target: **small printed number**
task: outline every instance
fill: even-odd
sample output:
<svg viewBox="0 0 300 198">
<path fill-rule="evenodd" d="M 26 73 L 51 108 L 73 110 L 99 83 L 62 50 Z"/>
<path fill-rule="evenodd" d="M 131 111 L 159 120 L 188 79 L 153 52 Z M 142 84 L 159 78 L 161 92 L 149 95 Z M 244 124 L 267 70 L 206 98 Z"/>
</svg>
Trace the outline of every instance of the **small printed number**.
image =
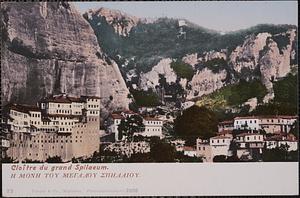
<svg viewBox="0 0 300 198">
<path fill-rule="evenodd" d="M 133 193 L 137 193 L 138 191 L 138 189 L 136 188 L 129 188 L 131 189 L 127 189 L 127 192 Z"/>
<path fill-rule="evenodd" d="M 7 189 L 6 192 L 10 194 L 14 192 L 13 189 Z"/>
</svg>

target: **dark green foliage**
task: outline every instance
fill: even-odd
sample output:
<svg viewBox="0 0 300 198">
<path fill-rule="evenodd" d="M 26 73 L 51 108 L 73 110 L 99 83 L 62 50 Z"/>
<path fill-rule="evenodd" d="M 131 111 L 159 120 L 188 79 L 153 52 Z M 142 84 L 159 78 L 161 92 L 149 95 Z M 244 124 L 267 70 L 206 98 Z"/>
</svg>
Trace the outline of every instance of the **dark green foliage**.
<svg viewBox="0 0 300 198">
<path fill-rule="evenodd" d="M 188 64 L 181 61 L 171 62 L 171 67 L 179 78 L 185 78 L 189 80 L 191 80 L 194 74 L 194 72 L 192 66 Z"/>
<path fill-rule="evenodd" d="M 268 103 L 260 105 L 259 104 L 253 112 L 251 112 L 251 115 L 296 115 L 297 113 L 298 112 L 296 107 L 294 106 L 277 103 L 271 102 Z"/>
<path fill-rule="evenodd" d="M 48 163 L 62 163 L 62 160 L 60 156 L 55 156 L 53 157 L 48 157 L 46 161 Z"/>
<path fill-rule="evenodd" d="M 241 104 L 245 102 L 249 99 L 255 97 L 257 97 L 258 101 L 261 102 L 263 98 L 267 93 L 267 91 L 260 81 L 247 82 L 243 80 L 241 80 L 239 84 L 232 86 L 231 87 L 231 95 L 229 96 L 227 101 L 232 105 Z"/>
<path fill-rule="evenodd" d="M 224 155 L 216 155 L 215 157 L 214 155 L 213 162 L 226 162 L 226 156 Z"/>
<path fill-rule="evenodd" d="M 274 102 L 276 102 L 290 106 L 295 107 L 295 109 L 298 103 L 298 75 L 294 75 L 290 74 L 288 76 L 283 79 L 276 82 L 274 82 L 274 93 L 275 97 L 274 98 Z"/>
<path fill-rule="evenodd" d="M 198 157 L 194 156 L 196 157 L 193 157 L 185 155 L 184 154 L 183 152 L 176 152 L 176 159 L 180 162 L 196 162 L 200 163 L 198 162 L 203 162 L 202 158 Z"/>
<path fill-rule="evenodd" d="M 150 155 L 150 153 L 136 153 L 132 154 L 129 158 L 127 158 L 125 162 L 132 163 L 145 163 L 154 162 Z"/>
<path fill-rule="evenodd" d="M 139 23 L 134 27 L 131 30 L 128 37 L 119 36 L 114 30 L 112 26 L 107 23 L 104 17 L 96 16 L 97 12 L 93 19 L 88 19 L 87 15 L 84 15 L 85 19 L 90 23 L 98 39 L 98 41 L 105 53 L 107 54 L 117 62 L 119 66 L 125 62 L 125 58 L 130 59 L 135 56 L 135 63 L 130 63 L 127 68 L 121 68 L 121 70 L 127 71 L 131 68 L 136 67 L 139 72 L 147 72 L 151 70 L 152 66 L 158 63 L 163 58 L 171 57 L 179 59 L 187 54 L 196 52 L 201 54 L 205 51 L 227 49 L 229 54 L 234 49 L 245 41 L 245 37 L 251 35 L 256 35 L 262 32 L 270 32 L 272 35 L 284 32 L 291 28 L 297 28 L 296 26 L 288 25 L 276 25 L 262 24 L 247 29 L 226 33 L 228 34 L 222 35 L 215 31 L 204 28 L 189 22 L 187 24 L 183 29 L 186 33 L 186 38 L 178 37 L 179 29 L 177 19 L 161 18 L 152 23 Z M 120 23 L 126 25 L 126 19 L 122 19 Z M 120 54 L 121 60 L 116 56 Z"/>
<path fill-rule="evenodd" d="M 282 145 L 280 146 L 282 147 L 271 149 L 265 149 L 263 153 L 263 161 L 266 162 L 275 162 L 292 161 L 298 161 L 298 152 L 296 151 L 288 152 L 286 147 Z"/>
<path fill-rule="evenodd" d="M 149 107 L 156 106 L 160 104 L 159 99 L 156 93 L 155 93 L 151 90 L 146 91 L 138 90 L 131 90 L 131 92 L 134 98 L 137 105 L 140 106 L 145 106 Z"/>
<path fill-rule="evenodd" d="M 217 73 L 222 70 L 228 68 L 228 65 L 226 61 L 222 58 L 215 58 L 213 59 L 208 61 L 202 64 L 196 65 L 196 68 L 200 70 L 205 69 L 203 68 L 207 68 L 211 70 L 212 70 L 213 73 Z"/>
<path fill-rule="evenodd" d="M 196 139 L 196 137 L 208 138 L 214 135 L 217 130 L 217 119 L 214 113 L 210 110 L 204 107 L 193 106 L 183 111 L 183 114 L 177 117 L 175 121 L 175 131 L 176 135 L 180 136 L 185 139 L 189 139 L 191 138 Z"/>
<path fill-rule="evenodd" d="M 150 143 L 150 155 L 154 162 L 174 162 L 176 153 L 175 147 L 168 143 L 158 139 L 152 139 Z"/>
<path fill-rule="evenodd" d="M 117 138 L 120 140 L 124 137 L 122 136 L 126 136 L 127 141 L 133 141 L 133 138 L 134 134 L 140 132 L 144 130 L 143 118 L 141 116 L 137 115 L 133 115 L 122 119 L 121 122 L 118 127 L 118 133 L 119 137 Z"/>
<path fill-rule="evenodd" d="M 254 115 L 279 115 L 277 114 L 286 115 L 295 115 L 299 112 L 297 111 L 298 105 L 298 75 L 293 75 L 289 74 L 289 75 L 281 80 L 274 82 L 274 96 L 275 94 L 274 100 L 266 104 L 259 105 L 252 113 Z"/>
<path fill-rule="evenodd" d="M 8 156 L 4 157 L 1 157 L 0 159 L 0 163 L 13 163 L 13 159 L 10 157 L 6 157 Z"/>
<path fill-rule="evenodd" d="M 284 35 L 280 34 L 278 35 L 273 35 L 272 38 L 277 44 L 278 47 L 281 54 L 283 54 L 282 50 L 290 43 L 289 35 Z"/>
<path fill-rule="evenodd" d="M 290 131 L 290 133 L 294 135 L 298 140 L 299 138 L 299 121 L 297 120 L 293 125 Z"/>
<path fill-rule="evenodd" d="M 28 159 L 26 159 L 22 162 L 25 163 L 44 163 L 41 161 Z"/>
</svg>

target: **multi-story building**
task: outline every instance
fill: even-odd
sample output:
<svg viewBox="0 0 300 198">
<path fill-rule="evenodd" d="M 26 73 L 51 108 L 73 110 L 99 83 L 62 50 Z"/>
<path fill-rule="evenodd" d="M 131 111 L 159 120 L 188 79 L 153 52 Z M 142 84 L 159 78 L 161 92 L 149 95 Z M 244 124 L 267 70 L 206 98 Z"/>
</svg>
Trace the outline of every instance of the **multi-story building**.
<svg viewBox="0 0 300 198">
<path fill-rule="evenodd" d="M 236 144 L 237 148 L 236 149 L 237 153 L 237 157 L 240 158 L 245 155 L 247 159 L 259 159 L 260 155 L 262 154 L 265 142 L 264 141 L 264 135 L 263 135 L 259 133 L 241 133 L 243 134 L 238 134 L 235 139 Z"/>
<path fill-rule="evenodd" d="M 294 124 L 297 120 L 297 116 L 290 116 L 278 115 L 274 116 L 270 115 L 271 116 L 256 116 L 240 117 L 236 117 L 234 120 L 234 129 L 239 129 L 254 130 L 258 131 L 259 130 L 263 130 L 267 132 L 265 133 L 270 133 L 283 132 L 287 133 L 290 131 Z"/>
<path fill-rule="evenodd" d="M 298 143 L 297 138 L 292 134 L 278 133 L 273 135 L 269 137 L 266 137 L 265 139 L 265 143 L 266 149 L 270 149 L 279 148 L 282 146 L 287 147 L 287 151 L 296 151 L 298 148 Z"/>
<path fill-rule="evenodd" d="M 212 148 L 209 143 L 209 141 L 200 139 L 199 137 L 196 141 L 196 144 L 197 156 L 202 158 L 203 162 L 211 162 L 213 161 L 212 154 Z"/>
<path fill-rule="evenodd" d="M 157 136 L 161 138 L 163 136 L 162 131 L 163 121 L 157 118 L 149 117 L 144 117 L 143 119 L 144 129 L 143 131 L 136 133 L 136 135 L 140 135 L 148 137 L 155 136 Z M 109 121 L 109 124 L 108 131 L 115 134 L 115 140 L 120 141 L 119 137 L 118 133 L 119 134 L 118 128 L 120 124 L 122 119 L 124 119 L 133 115 L 140 115 L 136 113 L 131 111 L 126 111 L 119 113 L 115 113 L 111 114 Z M 122 141 L 124 138 L 123 136 Z"/>
<path fill-rule="evenodd" d="M 234 128 L 234 122 L 233 120 L 229 120 L 227 121 L 219 122 L 218 127 L 218 132 L 227 131 L 232 131 Z"/>
<path fill-rule="evenodd" d="M 14 104 L 7 105 L 7 125 L 11 135 L 10 140 L 10 146 L 6 153 L 16 161 L 31 160 L 45 161 L 49 157 L 60 156 L 63 161 L 69 161 L 74 157 L 87 157 L 91 155 L 96 151 L 99 151 L 100 143 L 99 131 L 100 129 L 100 98 L 93 96 L 82 96 L 79 98 L 70 97 L 64 94 L 47 97 L 41 100 L 37 106 L 33 106 Z"/>
<path fill-rule="evenodd" d="M 211 153 L 212 151 L 211 157 L 213 160 L 214 156 L 220 155 L 229 156 L 230 152 L 229 154 L 230 145 L 232 140 L 232 137 L 226 136 L 217 136 L 210 138 L 210 139 L 209 143 L 211 147 Z"/>
<path fill-rule="evenodd" d="M 141 135 L 150 137 L 151 136 L 157 136 L 161 138 L 162 138 L 163 135 L 162 132 L 163 121 L 159 119 L 150 117 L 145 117 L 143 120 L 144 126 L 145 124 L 145 129 L 143 133 L 141 133 Z"/>
</svg>

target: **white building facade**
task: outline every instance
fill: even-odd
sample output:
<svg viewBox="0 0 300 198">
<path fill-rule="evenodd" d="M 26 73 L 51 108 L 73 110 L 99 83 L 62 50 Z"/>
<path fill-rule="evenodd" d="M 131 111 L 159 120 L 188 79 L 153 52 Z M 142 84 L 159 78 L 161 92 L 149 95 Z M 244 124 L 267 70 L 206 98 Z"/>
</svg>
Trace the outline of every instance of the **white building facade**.
<svg viewBox="0 0 300 198">
<path fill-rule="evenodd" d="M 10 147 L 7 151 L 8 156 L 12 157 L 15 161 L 32 160 L 45 161 L 47 158 L 57 156 L 61 157 L 63 161 L 69 161 L 74 157 L 87 157 L 92 155 L 95 151 L 99 151 L 100 143 L 100 138 L 99 134 L 100 126 L 100 98 L 92 96 L 83 96 L 79 98 L 73 98 L 63 94 L 45 98 L 39 102 L 38 106 L 33 106 L 13 104 L 8 106 L 7 123 L 11 134 L 10 143 Z M 93 100 L 93 107 L 88 107 L 89 100 Z M 81 109 L 81 113 L 79 113 L 79 106 Z"/>
</svg>

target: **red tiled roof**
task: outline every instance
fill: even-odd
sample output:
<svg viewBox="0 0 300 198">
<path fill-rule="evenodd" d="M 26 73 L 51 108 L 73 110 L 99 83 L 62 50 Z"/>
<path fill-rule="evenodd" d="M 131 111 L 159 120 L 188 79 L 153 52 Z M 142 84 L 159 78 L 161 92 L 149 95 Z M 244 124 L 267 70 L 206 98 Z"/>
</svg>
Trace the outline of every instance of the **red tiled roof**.
<svg viewBox="0 0 300 198">
<path fill-rule="evenodd" d="M 21 112 L 25 113 L 29 113 L 29 111 L 41 112 L 41 110 L 36 106 L 27 105 L 23 104 L 9 104 L 7 107 L 10 109 Z"/>
<path fill-rule="evenodd" d="M 41 102 L 46 102 L 61 103 L 73 103 L 71 102 L 76 100 L 77 103 L 77 99 L 76 99 L 73 97 L 69 97 L 65 95 L 58 95 L 56 96 L 50 96 L 42 99 Z"/>
<path fill-rule="evenodd" d="M 197 150 L 193 147 L 185 146 L 183 148 L 184 151 L 195 151 Z"/>
<path fill-rule="evenodd" d="M 118 114 L 111 114 L 111 117 L 114 119 L 122 119 L 124 117 L 122 115 Z"/>
<path fill-rule="evenodd" d="M 253 135 L 261 135 L 263 134 L 255 133 L 240 133 L 242 134 L 237 134 L 237 136 L 241 136 L 242 138 L 242 136 Z"/>
<path fill-rule="evenodd" d="M 138 114 L 130 110 L 126 110 L 124 111 L 123 112 L 123 113 L 128 114 Z"/>
<path fill-rule="evenodd" d="M 293 134 L 289 134 L 281 133 L 279 134 L 275 134 L 269 137 L 265 138 L 268 141 L 297 141 L 297 139 Z"/>
<path fill-rule="evenodd" d="M 211 137 L 211 139 L 231 139 L 231 137 L 223 136 L 213 136 L 215 137 Z"/>
<path fill-rule="evenodd" d="M 235 122 L 232 120 L 228 120 L 224 121 L 218 123 L 220 124 L 233 124 Z"/>
<path fill-rule="evenodd" d="M 298 117 L 299 116 L 283 115 L 262 115 L 260 116 L 251 116 L 239 117 L 235 117 L 234 120 L 239 119 L 264 119 L 273 118 L 277 119 L 275 118 L 290 119 L 297 119 Z"/>
<path fill-rule="evenodd" d="M 219 135 L 228 134 L 232 134 L 232 130 L 224 130 L 216 133 Z"/>
<path fill-rule="evenodd" d="M 64 94 L 59 94 L 61 95 L 54 95 L 53 97 L 53 95 L 42 99 L 41 102 L 48 102 L 61 103 L 65 103 L 80 102 L 84 102 L 84 99 L 100 99 L 99 97 L 95 96 L 81 96 L 80 98 L 74 97 L 69 96 Z"/>
</svg>

